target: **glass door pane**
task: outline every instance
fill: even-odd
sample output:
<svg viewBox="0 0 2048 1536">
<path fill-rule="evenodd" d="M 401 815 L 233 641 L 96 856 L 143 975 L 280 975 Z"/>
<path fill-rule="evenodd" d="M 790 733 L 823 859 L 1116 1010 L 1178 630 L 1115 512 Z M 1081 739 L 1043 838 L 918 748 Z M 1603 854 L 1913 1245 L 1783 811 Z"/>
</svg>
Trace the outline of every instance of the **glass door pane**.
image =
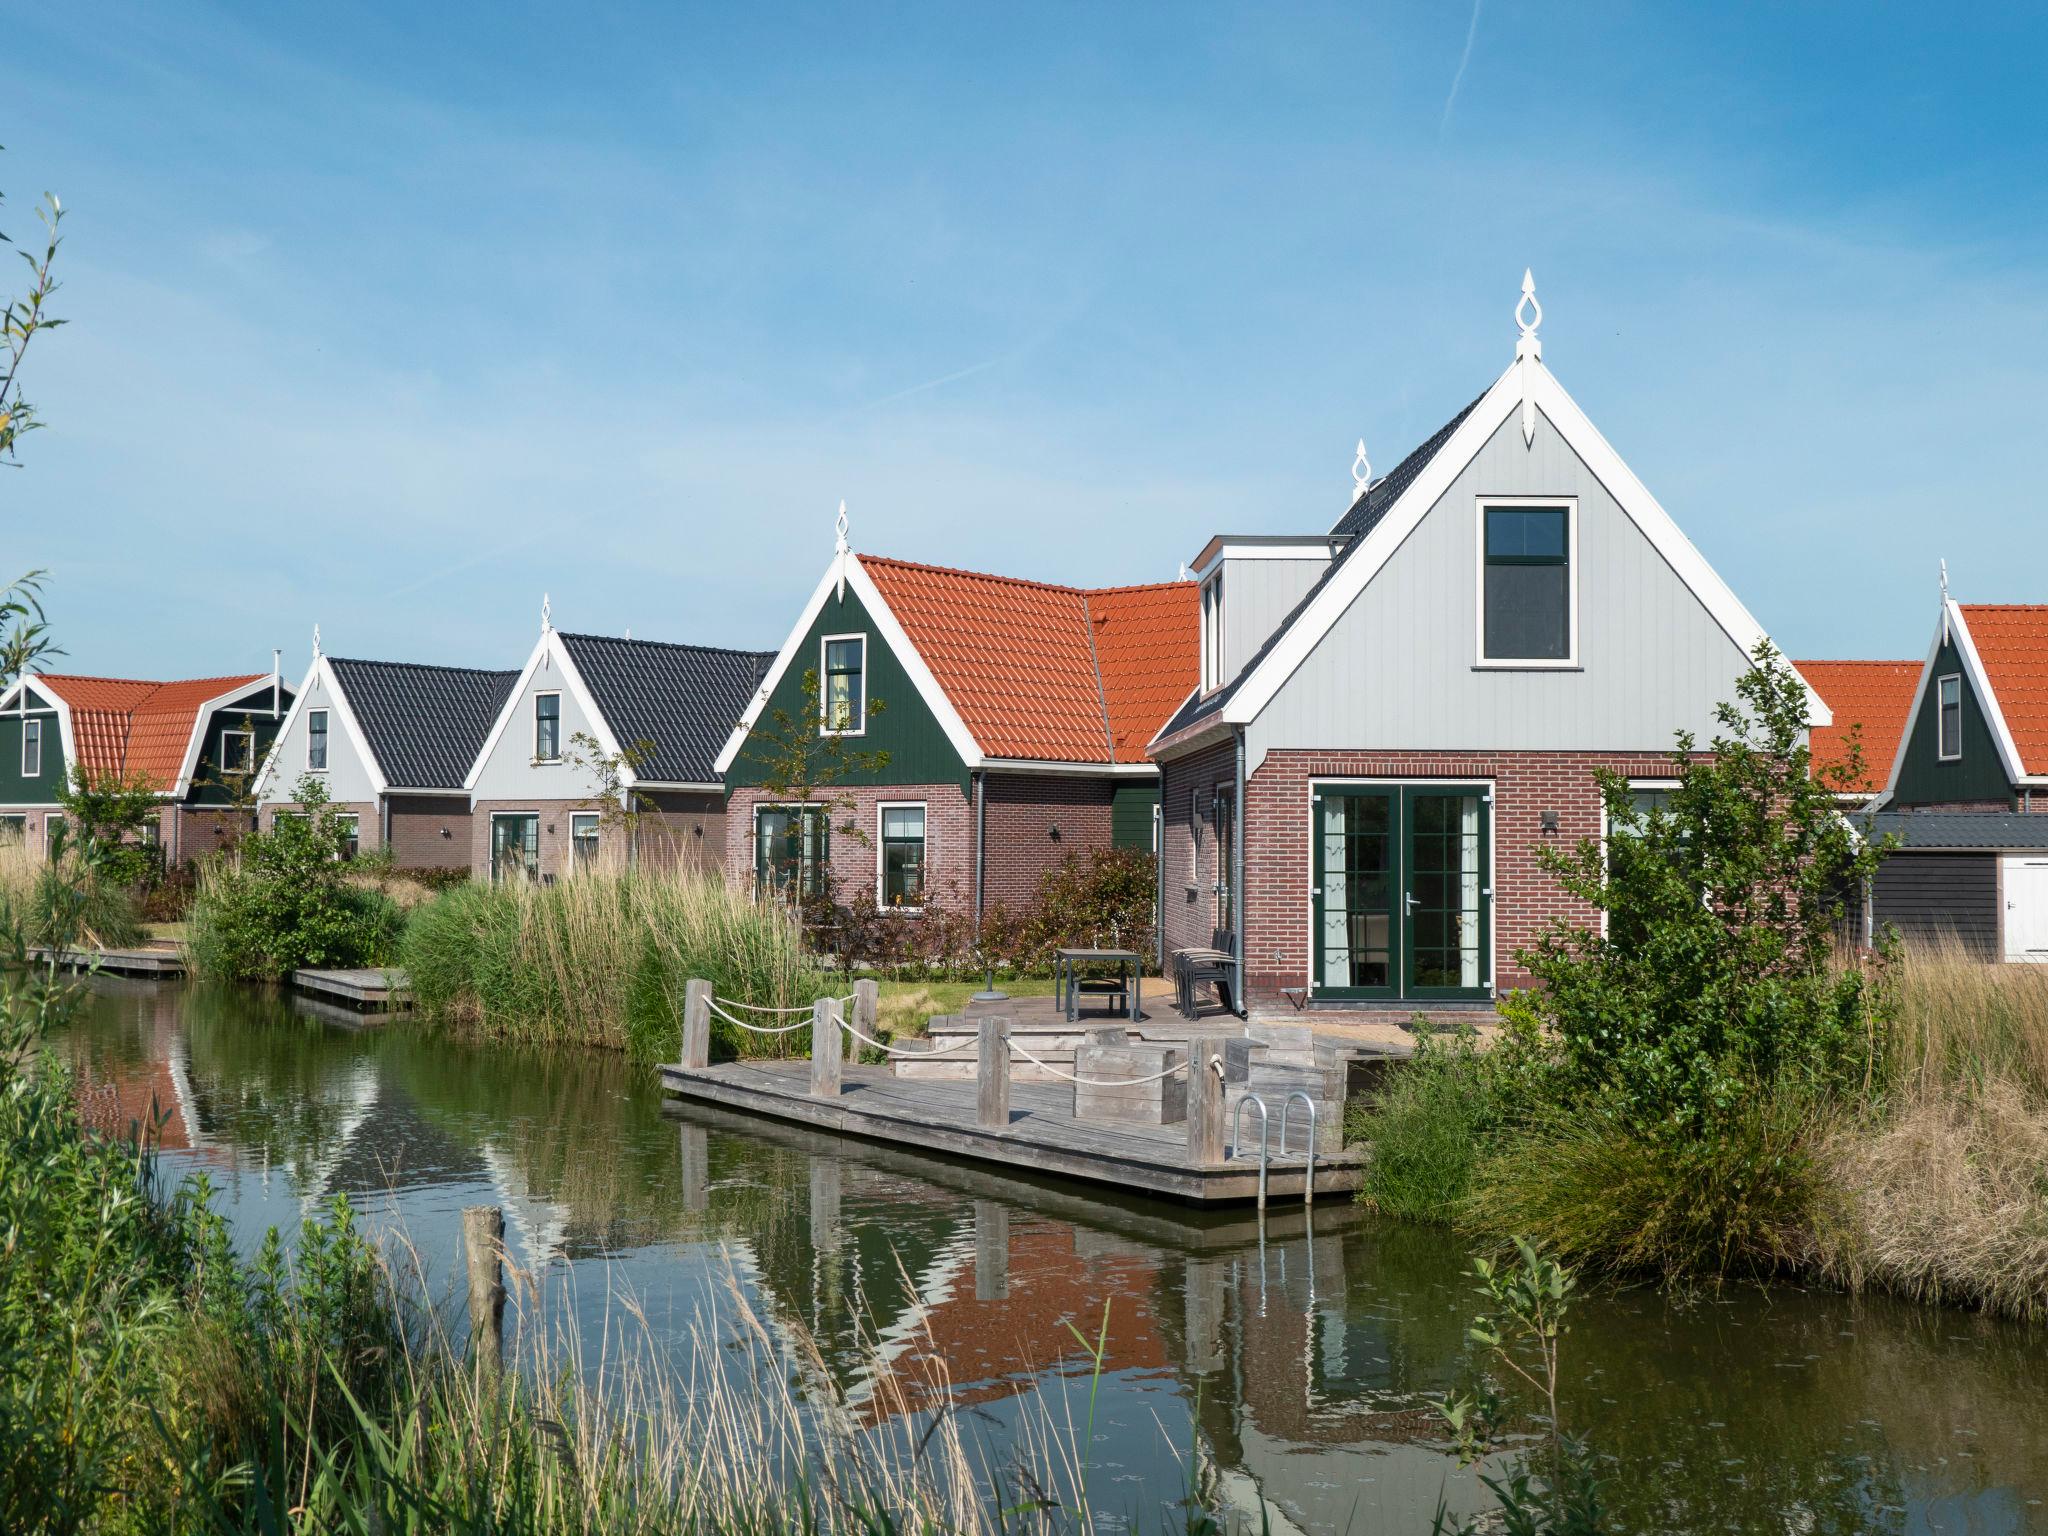
<svg viewBox="0 0 2048 1536">
<path fill-rule="evenodd" d="M 519 877 L 538 878 L 539 815 L 501 815 L 493 815 L 491 827 L 493 880 Z"/>
<path fill-rule="evenodd" d="M 1315 813 L 1315 986 L 1319 993 L 1356 994 L 1391 992 L 1395 985 L 1394 967 L 1396 918 L 1394 899 L 1397 883 L 1396 795 L 1390 790 L 1326 792 L 1318 800 Z"/>
<path fill-rule="evenodd" d="M 1408 790 L 1407 975 L 1407 993 L 1478 991 L 1486 985 L 1485 836 L 1485 802 L 1480 792 Z"/>
</svg>

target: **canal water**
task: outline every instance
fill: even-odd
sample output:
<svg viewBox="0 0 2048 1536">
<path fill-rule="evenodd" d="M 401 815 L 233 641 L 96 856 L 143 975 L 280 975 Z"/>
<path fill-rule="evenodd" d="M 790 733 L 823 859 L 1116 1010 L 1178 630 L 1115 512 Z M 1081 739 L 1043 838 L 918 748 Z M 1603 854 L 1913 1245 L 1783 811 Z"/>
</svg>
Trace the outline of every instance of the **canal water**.
<svg viewBox="0 0 2048 1536">
<path fill-rule="evenodd" d="M 1109 1316 L 1088 1481 L 1104 1529 L 1180 1526 L 1191 1484 L 1254 1530 L 1425 1532 L 1440 1501 L 1469 1510 L 1478 1492 L 1449 1451 L 1435 1404 L 1486 1379 L 1465 1330 L 1475 1309 L 1466 1250 L 1445 1232 L 1368 1219 L 1346 1202 L 1274 1212 L 1263 1234 L 1248 1212 L 1203 1214 L 664 1104 L 649 1072 L 610 1056 L 454 1045 L 409 1027 L 355 1031 L 263 995 L 104 979 L 58 1050 L 75 1066 L 89 1113 L 115 1126 L 158 1109 L 169 1170 L 207 1173 L 246 1247 L 344 1193 L 381 1228 L 404 1233 L 437 1281 L 459 1278 L 458 1211 L 482 1202 L 506 1209 L 510 1252 L 595 1360 L 628 1317 L 677 1360 L 738 1328 L 736 1293 L 790 1349 L 792 1380 L 875 1432 L 916 1430 L 946 1378 L 965 1439 L 988 1467 L 1004 1467 L 1048 1424 L 1082 1423 L 1092 1374 L 1068 1325 L 1095 1339 Z M 2048 1532 L 2048 1335 L 1963 1314 L 1784 1288 L 1737 1288 L 1683 1302 L 1642 1287 L 1591 1292 L 1575 1306 L 1565 1344 L 1564 1418 L 1605 1456 L 1617 1531 L 1813 1532 Z"/>
</svg>

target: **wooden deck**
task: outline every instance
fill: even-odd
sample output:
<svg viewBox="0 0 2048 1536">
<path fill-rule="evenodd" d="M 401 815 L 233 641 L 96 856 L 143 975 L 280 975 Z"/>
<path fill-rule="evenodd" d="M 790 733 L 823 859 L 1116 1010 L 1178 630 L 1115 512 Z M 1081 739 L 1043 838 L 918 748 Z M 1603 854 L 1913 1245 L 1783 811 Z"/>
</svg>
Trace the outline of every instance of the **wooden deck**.
<svg viewBox="0 0 2048 1536">
<path fill-rule="evenodd" d="M 297 990 L 362 1011 L 387 1014 L 408 1010 L 411 1005 L 409 980 L 403 968 L 362 968 L 358 969 L 302 969 L 292 972 L 292 984 Z"/>
<path fill-rule="evenodd" d="M 977 1123 L 977 1086 L 974 1082 L 899 1078 L 887 1068 L 846 1064 L 839 1097 L 814 1097 L 809 1091 L 810 1063 L 799 1061 L 737 1061 L 694 1070 L 671 1064 L 661 1068 L 662 1088 L 670 1095 L 918 1151 L 970 1159 L 1025 1174 L 1082 1180 L 1136 1193 L 1205 1204 L 1254 1200 L 1258 1184 L 1258 1153 L 1209 1166 L 1189 1160 L 1185 1125 L 1154 1126 L 1076 1121 L 1072 1114 L 1073 1094 L 1069 1087 L 1012 1082 L 1008 1131 L 983 1130 Z M 1315 1195 L 1345 1194 L 1358 1186 L 1364 1162 L 1360 1152 L 1344 1151 L 1316 1158 Z M 1300 1202 L 1304 1193 L 1304 1159 L 1275 1157 L 1268 1168 L 1269 1203 Z"/>
<path fill-rule="evenodd" d="M 177 980 L 187 973 L 182 951 L 174 947 L 143 947 L 128 949 L 105 949 L 54 951 L 48 948 L 34 948 L 29 951 L 32 958 L 39 960 L 54 958 L 60 967 L 73 970 L 97 969 L 102 972 L 122 976 Z"/>
</svg>

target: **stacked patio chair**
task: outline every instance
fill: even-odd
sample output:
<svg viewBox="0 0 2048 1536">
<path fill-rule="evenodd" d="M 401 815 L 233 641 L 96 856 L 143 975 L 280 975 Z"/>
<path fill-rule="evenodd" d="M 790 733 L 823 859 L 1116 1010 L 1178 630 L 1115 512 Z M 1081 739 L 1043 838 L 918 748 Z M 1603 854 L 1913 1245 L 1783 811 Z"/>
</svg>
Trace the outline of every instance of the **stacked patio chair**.
<svg viewBox="0 0 2048 1536">
<path fill-rule="evenodd" d="M 1227 934 L 1218 934 L 1216 945 L 1175 950 L 1172 957 L 1177 1006 L 1184 1017 L 1195 1018 L 1197 989 L 1205 985 L 1213 985 L 1219 1004 L 1234 1014 L 1237 988 L 1236 965 Z"/>
</svg>

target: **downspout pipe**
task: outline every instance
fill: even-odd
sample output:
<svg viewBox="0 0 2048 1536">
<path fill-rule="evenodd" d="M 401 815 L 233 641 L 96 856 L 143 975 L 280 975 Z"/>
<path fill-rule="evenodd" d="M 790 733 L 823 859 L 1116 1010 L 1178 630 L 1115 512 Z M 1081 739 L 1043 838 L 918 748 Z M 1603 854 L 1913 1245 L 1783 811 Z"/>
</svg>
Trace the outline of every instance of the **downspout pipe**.
<svg viewBox="0 0 2048 1536">
<path fill-rule="evenodd" d="M 1244 727 L 1238 726 L 1234 732 L 1235 754 L 1233 833 L 1232 861 L 1233 865 L 1233 933 L 1234 959 L 1237 981 L 1236 1012 L 1241 1019 L 1249 1016 L 1246 998 L 1246 895 L 1244 883 L 1246 830 L 1245 821 L 1246 746 Z"/>
<path fill-rule="evenodd" d="M 975 811 L 974 895 L 974 907 L 978 939 L 984 912 L 985 888 L 985 850 L 986 770 L 976 769 L 971 777 Z"/>
</svg>

